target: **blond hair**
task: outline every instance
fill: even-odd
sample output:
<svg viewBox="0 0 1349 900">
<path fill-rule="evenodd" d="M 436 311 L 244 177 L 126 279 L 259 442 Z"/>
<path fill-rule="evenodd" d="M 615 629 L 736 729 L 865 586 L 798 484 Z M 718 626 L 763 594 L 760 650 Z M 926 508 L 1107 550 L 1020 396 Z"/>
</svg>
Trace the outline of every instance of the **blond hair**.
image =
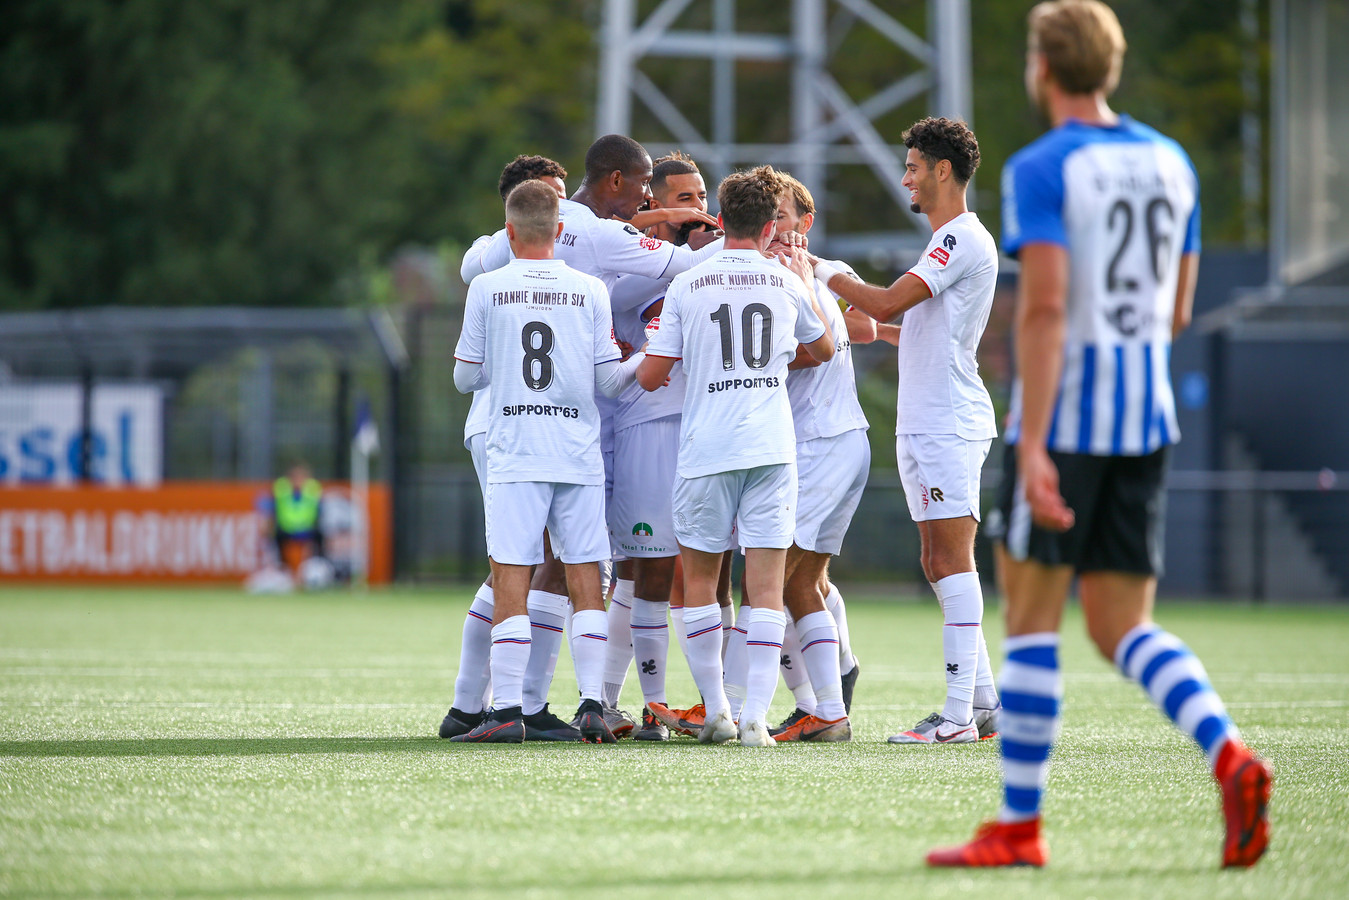
<svg viewBox="0 0 1349 900">
<path fill-rule="evenodd" d="M 1051 77 L 1061 89 L 1070 94 L 1112 93 L 1118 83 L 1124 53 L 1127 47 L 1122 28 L 1113 10 L 1100 0 L 1051 0 L 1036 5 L 1028 14 L 1029 50 L 1044 54 Z"/>
<path fill-rule="evenodd" d="M 555 190 L 536 178 L 518 184 L 508 195 L 505 202 L 506 221 L 514 227 L 517 239 L 528 246 L 554 242 L 557 233 L 559 199 Z"/>
<path fill-rule="evenodd" d="M 803 217 L 808 214 L 815 214 L 816 206 L 809 189 L 801 182 L 793 176 L 784 172 L 779 172 L 779 176 L 786 186 L 788 195 L 791 199 L 798 217 Z"/>
</svg>

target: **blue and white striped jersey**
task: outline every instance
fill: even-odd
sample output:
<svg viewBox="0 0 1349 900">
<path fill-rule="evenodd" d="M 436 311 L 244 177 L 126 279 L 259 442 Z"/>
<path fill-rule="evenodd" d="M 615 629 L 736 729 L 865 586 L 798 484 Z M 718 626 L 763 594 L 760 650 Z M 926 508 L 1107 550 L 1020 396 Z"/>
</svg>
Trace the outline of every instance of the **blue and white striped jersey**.
<svg viewBox="0 0 1349 900">
<path fill-rule="evenodd" d="M 1188 157 L 1176 142 L 1124 115 L 1111 127 L 1068 121 L 1015 154 L 1003 168 L 1003 251 L 1013 256 L 1027 243 L 1054 243 L 1067 248 L 1070 264 L 1064 363 L 1048 440 L 1050 450 L 1095 455 L 1144 455 L 1180 440 L 1169 370 L 1172 325 L 1181 255 L 1199 251 L 1198 178 Z M 1015 444 L 1020 432 L 1021 384 L 1015 383 L 1006 441 Z"/>
</svg>

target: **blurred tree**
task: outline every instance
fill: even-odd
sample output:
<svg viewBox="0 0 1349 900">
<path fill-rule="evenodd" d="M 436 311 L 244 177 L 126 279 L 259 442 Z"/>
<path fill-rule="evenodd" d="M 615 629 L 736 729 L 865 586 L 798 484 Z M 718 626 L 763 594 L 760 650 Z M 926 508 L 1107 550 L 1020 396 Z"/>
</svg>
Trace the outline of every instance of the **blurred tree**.
<svg viewBox="0 0 1349 900">
<path fill-rule="evenodd" d="M 577 4 L 536 2 L 429 3 L 422 0 L 299 0 L 278 4 L 233 0 L 85 0 L 18 0 L 7 5 L 0 57 L 0 308 L 34 308 L 116 303 L 299 305 L 332 302 L 332 285 L 364 254 L 385 255 L 400 243 L 476 234 L 477 223 L 458 206 L 500 208 L 487 187 L 514 153 L 527 149 L 562 153 L 581 145 L 593 87 L 588 82 L 590 32 Z"/>
</svg>

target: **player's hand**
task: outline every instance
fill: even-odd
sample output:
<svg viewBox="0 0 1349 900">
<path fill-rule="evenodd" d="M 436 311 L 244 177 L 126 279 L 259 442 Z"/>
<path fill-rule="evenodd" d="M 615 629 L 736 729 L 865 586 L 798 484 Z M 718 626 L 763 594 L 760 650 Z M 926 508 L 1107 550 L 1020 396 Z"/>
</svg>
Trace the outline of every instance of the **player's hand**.
<svg viewBox="0 0 1349 900">
<path fill-rule="evenodd" d="M 694 250 L 698 250 L 717 239 L 724 236 L 724 232 L 720 230 L 695 230 L 689 234 L 687 246 Z"/>
<path fill-rule="evenodd" d="M 691 222 L 695 222 L 699 224 L 709 226 L 714 230 L 719 226 L 716 218 L 701 210 L 695 208 L 669 207 L 661 210 L 666 216 L 667 224 L 678 226 Z"/>
<path fill-rule="evenodd" d="M 633 348 L 631 344 L 620 339 L 615 339 L 621 353 L 621 361 L 626 361 L 633 353 Z"/>
<path fill-rule="evenodd" d="M 813 267 L 809 261 L 809 255 L 801 246 L 789 247 L 786 252 L 777 254 L 779 261 L 796 275 L 808 286 L 814 284 L 814 274 Z"/>
<path fill-rule="evenodd" d="M 1060 532 L 1068 530 L 1074 523 L 1074 513 L 1067 505 L 1059 490 L 1059 474 L 1057 468 L 1045 449 L 1040 446 L 1029 446 L 1024 442 L 1017 445 L 1019 471 L 1027 502 L 1030 507 L 1033 522 L 1039 527 Z"/>
</svg>

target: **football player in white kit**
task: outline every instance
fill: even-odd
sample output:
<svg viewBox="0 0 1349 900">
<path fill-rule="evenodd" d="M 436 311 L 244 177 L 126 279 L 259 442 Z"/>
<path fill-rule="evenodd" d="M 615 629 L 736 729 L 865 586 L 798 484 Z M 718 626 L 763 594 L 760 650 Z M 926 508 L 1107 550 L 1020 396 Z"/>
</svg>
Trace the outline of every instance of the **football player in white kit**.
<svg viewBox="0 0 1349 900">
<path fill-rule="evenodd" d="M 911 729 L 888 739 L 894 743 L 928 744 L 973 742 L 995 734 L 998 697 L 982 631 L 983 600 L 973 552 L 979 516 L 980 472 L 996 431 L 992 402 L 977 370 L 976 351 L 991 309 L 998 269 L 997 250 L 992 237 L 966 205 L 966 187 L 980 161 L 976 137 L 962 121 L 927 117 L 904 133 L 906 174 L 903 183 L 911 192 L 913 211 L 926 214 L 934 233 L 918 264 L 886 289 L 857 282 L 823 262 L 816 267 L 817 276 L 852 305 L 885 322 L 905 313 L 898 346 L 897 458 L 910 513 L 920 531 L 923 569 L 944 610 L 943 646 L 947 686 L 946 705 Z"/>
<path fill-rule="evenodd" d="M 842 311 L 835 295 L 812 277 L 820 307 L 837 342 L 834 358 L 821 364 L 802 348 L 789 366 L 787 385 L 795 430 L 798 488 L 795 540 L 786 557 L 785 602 L 790 616 L 783 656 L 783 673 L 797 698 L 797 707 L 785 722 L 772 732 L 778 741 L 841 741 L 850 739 L 851 729 L 846 717 L 859 667 L 848 646 L 846 617 L 840 592 L 828 579 L 828 560 L 839 551 L 866 484 L 871 458 L 866 419 L 857 398 L 850 344 L 875 341 L 876 321 L 857 310 Z M 778 231 L 807 235 L 813 223 L 815 207 L 809 190 L 791 175 L 782 176 L 788 187 L 778 212 Z M 808 675 L 807 684 L 794 687 L 794 681 Z"/>
<path fill-rule="evenodd" d="M 802 277 L 763 253 L 776 234 L 776 213 L 786 185 L 769 166 L 728 176 L 719 187 L 720 221 L 726 232 L 725 250 L 672 280 L 661 314 L 661 325 L 637 374 L 644 389 L 660 389 L 676 361 L 683 361 L 686 383 L 677 472 L 672 499 L 674 525 L 683 560 L 687 657 L 707 710 L 699 741 L 722 744 L 737 735 L 722 680 L 721 615 L 716 593 L 724 552 L 731 547 L 734 531 L 746 554 L 746 584 L 752 603 L 748 625 L 749 687 L 737 734 L 746 746 L 775 746 L 765 717 L 775 688 L 785 622 L 782 606 L 784 560 L 794 534 L 796 497 L 795 444 L 785 383 L 788 365 L 801 343 L 821 362 L 833 357 L 835 344 Z M 663 720 L 671 715 L 669 708 L 653 702 L 648 709 Z"/>
<path fill-rule="evenodd" d="M 613 337 L 607 290 L 596 278 L 574 271 L 552 255 L 559 230 L 556 192 L 545 184 L 529 180 L 512 191 L 506 202 L 507 231 L 515 258 L 506 267 L 475 279 L 466 302 L 464 328 L 456 349 L 455 384 L 462 392 L 492 385 L 487 444 L 487 538 L 496 593 L 492 632 L 491 673 L 496 708 L 478 727 L 451 740 L 466 742 L 521 742 L 524 738 L 523 679 L 531 642 L 531 624 L 525 608 L 531 567 L 543 561 L 543 531 L 546 526 L 565 569 L 574 612 L 571 642 L 581 699 L 577 724 L 583 740 L 612 743 L 614 738 L 603 717 L 600 701 L 606 623 L 597 562 L 608 555 L 596 390 L 614 397 L 630 383 L 642 354 L 622 363 Z"/>
<path fill-rule="evenodd" d="M 645 235 L 628 222 L 650 198 L 649 183 L 654 172 L 651 158 L 640 144 L 627 136 L 612 134 L 597 139 L 586 152 L 584 181 L 571 199 L 560 202 L 559 215 L 563 227 L 555 243 L 555 255 L 575 270 L 598 277 L 611 292 L 620 275 L 639 275 L 664 281 L 717 252 L 721 244 L 706 233 L 694 233 L 686 247 Z M 503 266 L 510 258 L 510 248 L 501 231 L 487 241 L 471 266 L 466 262 L 461 272 L 467 281 Z M 560 646 L 565 596 L 531 591 L 531 603 L 552 618 L 551 627 L 538 629 L 537 640 Z M 612 463 L 612 424 L 613 402 L 600 396 L 602 452 L 609 467 Z M 629 734 L 635 725 L 630 717 L 609 705 L 605 715 L 616 734 Z M 691 209 L 665 214 L 668 221 L 710 220 L 704 211 Z M 615 594 L 631 601 L 632 582 L 616 587 Z M 526 698 L 527 704 L 540 708 L 548 692 Z M 556 654 L 531 657 L 531 670 Z M 541 610 L 544 604 L 551 604 L 552 610 Z"/>
<path fill-rule="evenodd" d="M 617 592 L 610 608 L 610 662 L 617 658 L 623 667 L 620 673 L 615 665 L 606 672 L 605 702 L 615 706 L 627 667 L 635 654 L 643 697 L 642 726 L 632 735 L 638 741 L 668 740 L 669 730 L 644 705 L 651 702 L 667 704 L 665 688 L 669 641 L 668 608 L 679 548 L 674 535 L 669 492 L 664 486 L 674 483 L 679 444 L 679 428 L 684 396 L 683 366 L 677 362 L 670 372 L 670 385 L 651 393 L 634 384 L 619 397 L 614 416 L 614 487 L 608 512 L 612 541 L 633 565 L 634 591 L 628 599 L 630 620 L 615 620 L 623 612 Z M 620 276 L 611 295 L 616 337 L 639 347 L 658 329 L 659 313 L 669 282 L 637 275 Z M 707 192 L 703 177 L 691 159 L 678 153 L 655 161 L 651 186 L 653 211 L 680 207 L 707 211 Z M 695 220 L 682 225 L 663 221 L 654 228 L 653 235 L 677 245 L 685 244 L 690 233 L 705 223 Z M 631 628 L 631 652 L 624 658 L 618 656 L 617 628 Z"/>
<path fill-rule="evenodd" d="M 471 730 L 485 719 L 490 698 L 490 678 L 489 663 L 494 596 L 491 573 L 476 592 L 462 629 L 460 665 L 456 678 L 453 704 L 440 724 L 439 737 L 448 739 Z M 565 179 L 568 172 L 557 162 L 542 156 L 521 154 L 504 167 L 497 186 L 503 203 L 515 186 L 534 178 L 553 188 L 561 199 L 566 197 Z M 490 387 L 474 392 L 465 424 L 464 437 L 486 503 L 486 435 L 490 402 Z M 546 701 L 542 708 L 525 715 L 526 740 L 569 741 L 580 738 L 577 730 L 548 711 Z M 533 623 L 535 630 L 551 631 L 550 624 L 538 615 L 538 600 L 549 600 L 549 589 L 557 584 L 560 565 L 546 547 L 546 563 L 539 567 L 531 584 L 532 613 L 541 620 Z M 526 671 L 525 698 L 546 697 L 557 655 L 531 643 L 531 649 L 542 649 L 537 660 Z M 463 265 L 473 271 L 478 257 L 493 237 L 489 235 L 478 238 L 465 254 Z"/>
</svg>

